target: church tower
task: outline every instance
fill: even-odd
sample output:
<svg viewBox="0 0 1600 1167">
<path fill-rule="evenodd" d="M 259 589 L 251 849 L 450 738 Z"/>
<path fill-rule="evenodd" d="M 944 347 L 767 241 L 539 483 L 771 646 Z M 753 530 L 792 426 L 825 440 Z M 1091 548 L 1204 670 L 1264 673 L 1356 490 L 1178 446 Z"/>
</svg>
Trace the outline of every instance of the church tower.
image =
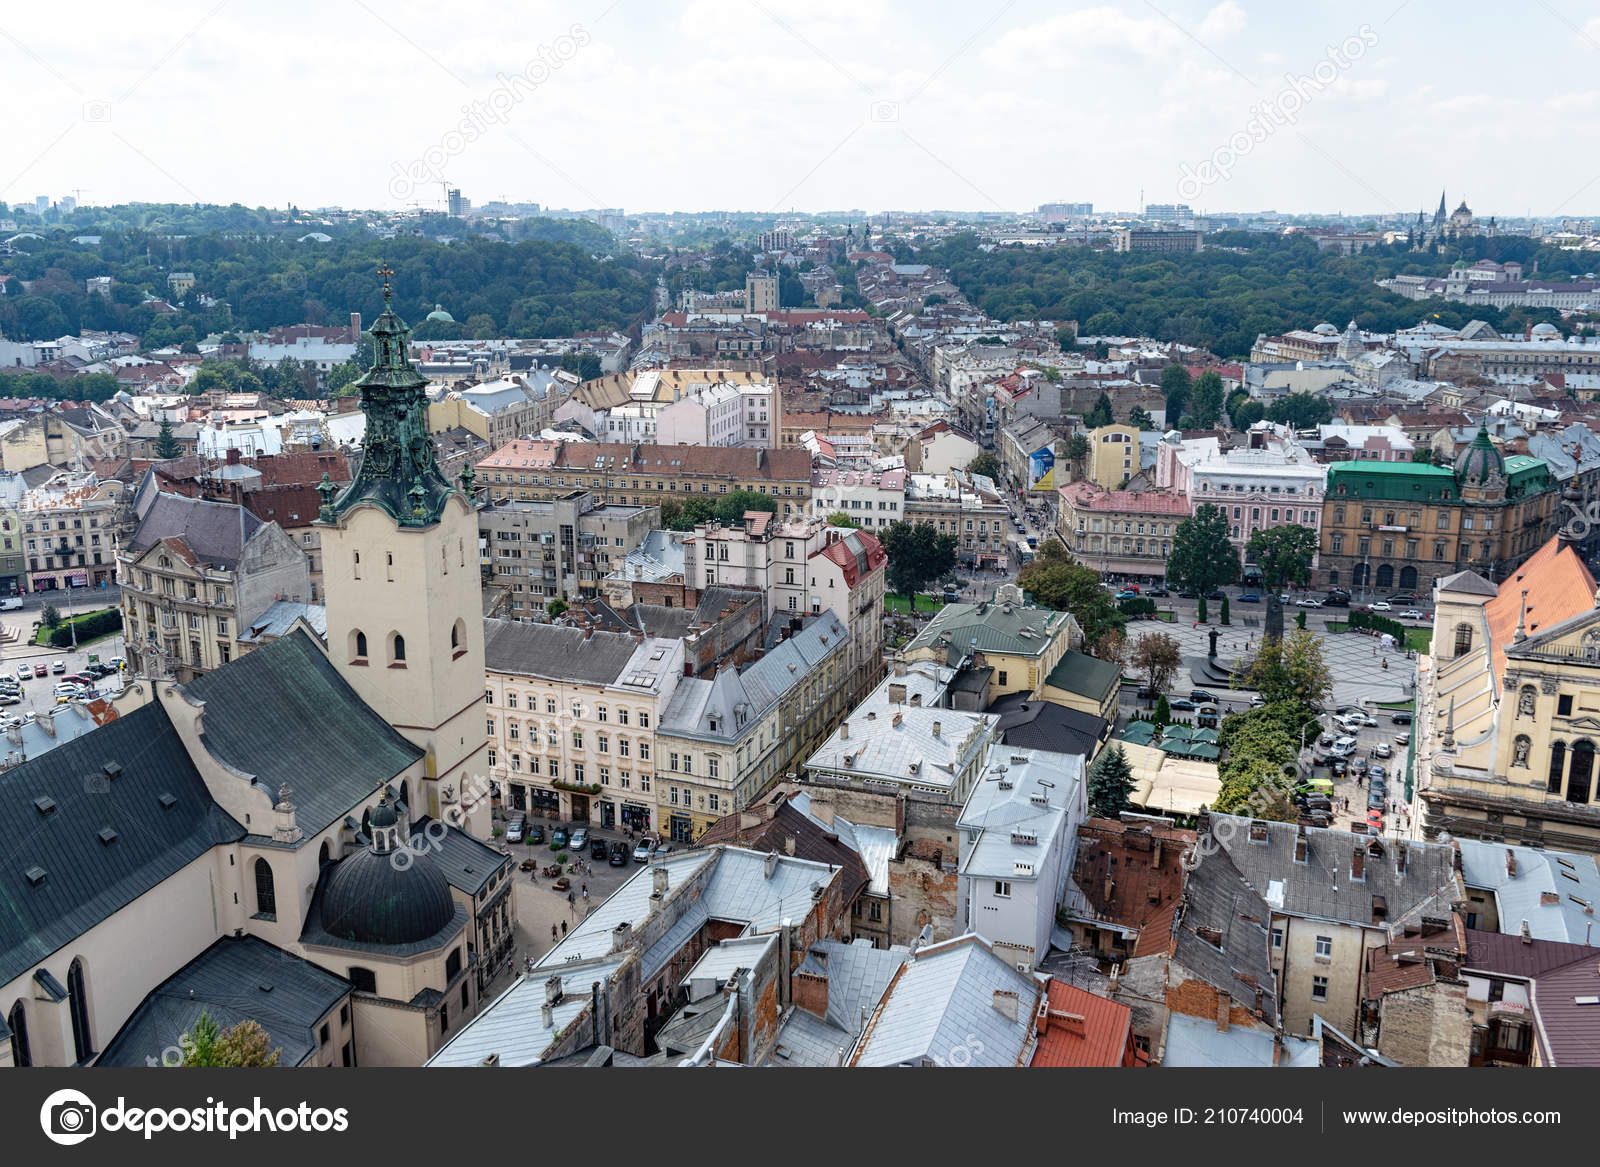
<svg viewBox="0 0 1600 1167">
<path fill-rule="evenodd" d="M 485 733 L 481 702 L 485 672 L 476 520 L 470 464 L 461 477 L 463 490 L 446 480 L 436 464 L 427 424 L 426 379 L 409 364 L 406 342 L 411 330 L 391 309 L 390 270 L 383 269 L 385 309 L 371 327 L 376 363 L 356 382 L 366 420 L 362 463 L 352 483 L 340 494 L 325 474 L 319 489 L 323 500 L 318 519 L 324 567 L 329 658 L 359 695 L 403 736 L 427 751 L 425 779 L 411 817 L 427 813 L 487 838 L 489 827 Z"/>
</svg>

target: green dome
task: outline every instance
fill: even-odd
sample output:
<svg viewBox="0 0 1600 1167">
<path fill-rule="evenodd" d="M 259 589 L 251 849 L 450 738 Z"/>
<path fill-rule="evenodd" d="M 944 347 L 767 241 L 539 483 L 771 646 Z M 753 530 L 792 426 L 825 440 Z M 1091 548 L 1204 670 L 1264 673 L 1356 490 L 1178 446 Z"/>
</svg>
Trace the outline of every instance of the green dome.
<svg viewBox="0 0 1600 1167">
<path fill-rule="evenodd" d="M 1485 426 L 1479 432 L 1470 445 L 1459 453 L 1455 461 L 1455 475 L 1459 483 L 1486 483 L 1492 475 L 1504 476 L 1504 459 L 1490 439 Z"/>
<path fill-rule="evenodd" d="M 455 322 L 453 316 L 442 308 L 442 305 L 436 303 L 435 310 L 426 316 L 426 320 L 431 321 L 451 323 Z"/>
</svg>

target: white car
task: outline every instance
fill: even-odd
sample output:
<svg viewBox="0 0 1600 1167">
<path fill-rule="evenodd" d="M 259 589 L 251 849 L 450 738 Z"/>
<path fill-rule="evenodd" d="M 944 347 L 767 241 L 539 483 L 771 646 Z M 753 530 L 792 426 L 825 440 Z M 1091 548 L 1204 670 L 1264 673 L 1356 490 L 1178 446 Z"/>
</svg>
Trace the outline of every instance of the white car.
<svg viewBox="0 0 1600 1167">
<path fill-rule="evenodd" d="M 1392 605 L 1385 601 L 1378 601 L 1369 605 L 1369 610 L 1373 611 L 1386 612 L 1392 610 Z"/>
<path fill-rule="evenodd" d="M 1388 758 L 1392 756 L 1392 749 L 1388 742 L 1379 742 L 1374 747 L 1374 753 L 1377 757 L 1384 758 Z"/>
<path fill-rule="evenodd" d="M 524 820 L 519 818 L 510 822 L 506 827 L 505 838 L 508 843 L 520 843 L 523 837 L 524 825 Z"/>
<path fill-rule="evenodd" d="M 1400 614 L 1402 619 L 1419 620 L 1423 620 L 1427 618 L 1423 612 L 1415 609 L 1409 609 Z"/>
<path fill-rule="evenodd" d="M 1319 608 L 1323 606 L 1323 601 L 1316 598 L 1304 598 L 1297 601 L 1297 606 L 1304 608 Z"/>
</svg>

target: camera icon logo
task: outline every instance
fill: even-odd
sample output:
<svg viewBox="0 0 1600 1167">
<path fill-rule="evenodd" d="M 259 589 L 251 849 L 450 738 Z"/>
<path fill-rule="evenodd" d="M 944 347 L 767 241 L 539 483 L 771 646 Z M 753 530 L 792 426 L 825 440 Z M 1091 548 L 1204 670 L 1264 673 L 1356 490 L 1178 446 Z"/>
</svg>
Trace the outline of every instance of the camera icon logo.
<svg viewBox="0 0 1600 1167">
<path fill-rule="evenodd" d="M 104 123 L 112 120 L 112 107 L 110 102 L 102 100 L 91 100 L 83 104 L 83 120 L 92 123 Z"/>
<path fill-rule="evenodd" d="M 73 1089 L 62 1089 L 54 1092 L 45 1099 L 40 1111 L 40 1122 L 45 1136 L 58 1145 L 71 1146 L 81 1143 L 94 1135 L 97 1129 L 97 1108 L 90 1098 L 81 1092 Z"/>
<path fill-rule="evenodd" d="M 871 103 L 869 112 L 871 121 L 878 123 L 888 123 L 900 121 L 900 108 L 898 103 L 884 100 L 879 100 Z"/>
</svg>

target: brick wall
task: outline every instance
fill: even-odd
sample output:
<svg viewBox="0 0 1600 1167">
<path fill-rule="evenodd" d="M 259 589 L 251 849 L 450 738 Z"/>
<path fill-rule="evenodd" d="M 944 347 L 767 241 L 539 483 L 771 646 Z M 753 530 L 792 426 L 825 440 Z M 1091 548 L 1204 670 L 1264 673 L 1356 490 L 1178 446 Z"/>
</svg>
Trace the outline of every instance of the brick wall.
<svg viewBox="0 0 1600 1167">
<path fill-rule="evenodd" d="M 1437 982 L 1426 986 L 1384 994 L 1380 1003 L 1377 1046 L 1379 1053 L 1406 1066 L 1466 1066 L 1469 1060 L 1471 1036 L 1471 1018 L 1467 1011 L 1465 984 L 1456 982 Z"/>
</svg>

